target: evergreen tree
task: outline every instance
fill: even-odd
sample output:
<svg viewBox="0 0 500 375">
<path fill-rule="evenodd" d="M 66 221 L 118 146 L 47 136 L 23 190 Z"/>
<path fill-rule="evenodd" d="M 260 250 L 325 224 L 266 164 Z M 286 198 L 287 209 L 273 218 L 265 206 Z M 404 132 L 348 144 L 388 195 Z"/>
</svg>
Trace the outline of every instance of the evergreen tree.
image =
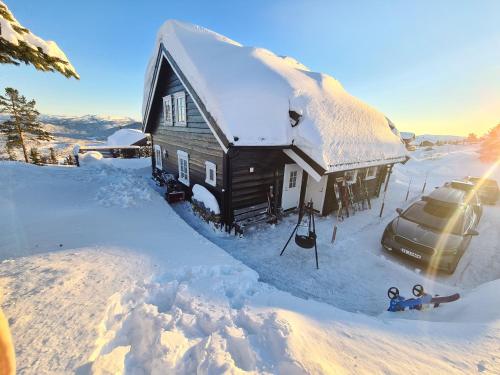
<svg viewBox="0 0 500 375">
<path fill-rule="evenodd" d="M 33 100 L 28 101 L 24 96 L 20 95 L 18 91 L 12 88 L 5 88 L 5 96 L 0 95 L 0 113 L 5 113 L 11 116 L 9 119 L 0 124 L 0 132 L 6 135 L 6 144 L 8 152 L 13 149 L 21 147 L 23 151 L 25 162 L 29 162 L 26 144 L 26 137 L 38 140 L 48 140 L 52 139 L 49 133 L 43 130 L 42 126 L 38 119 L 39 112 L 35 108 L 36 102 Z"/>
<path fill-rule="evenodd" d="M 485 135 L 482 143 L 480 149 L 481 160 L 489 162 L 492 161 L 500 160 L 500 123 L 493 128 Z"/>
<path fill-rule="evenodd" d="M 30 153 L 29 155 L 30 159 L 33 164 L 41 164 L 41 158 L 40 153 L 39 153 L 37 148 L 33 147 L 30 149 Z"/>
<path fill-rule="evenodd" d="M 68 78 L 72 77 L 79 79 L 78 75 L 63 53 L 54 42 L 47 42 L 34 35 L 26 28 L 19 23 L 4 3 L 0 2 L 0 20 L 5 21 L 0 24 L 0 63 L 18 65 L 22 63 L 33 65 L 37 70 L 54 72 L 56 70 Z M 26 38 L 29 34 L 32 38 Z"/>
<path fill-rule="evenodd" d="M 478 141 L 478 139 L 475 133 L 469 133 L 469 134 L 466 139 L 466 142 L 470 143 L 474 143 Z"/>
<path fill-rule="evenodd" d="M 7 151 L 9 158 L 9 160 L 13 161 L 17 160 L 16 155 L 13 148 L 7 146 Z"/>
<path fill-rule="evenodd" d="M 57 156 L 56 155 L 55 151 L 53 147 L 51 147 L 49 148 L 50 152 L 50 160 L 51 164 L 58 164 Z"/>
</svg>

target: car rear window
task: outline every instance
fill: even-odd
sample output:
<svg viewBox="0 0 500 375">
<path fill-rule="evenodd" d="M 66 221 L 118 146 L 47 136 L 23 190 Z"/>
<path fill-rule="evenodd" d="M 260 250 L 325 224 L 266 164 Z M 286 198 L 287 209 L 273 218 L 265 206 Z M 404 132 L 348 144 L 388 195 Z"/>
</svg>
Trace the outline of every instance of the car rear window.
<svg viewBox="0 0 500 375">
<path fill-rule="evenodd" d="M 464 211 L 462 207 L 449 207 L 430 203 L 422 204 L 421 202 L 417 202 L 408 208 L 402 215 L 405 219 L 430 228 L 443 232 L 463 235 L 464 219 Z"/>
<path fill-rule="evenodd" d="M 481 186 L 493 188 L 497 186 L 497 182 L 495 180 L 487 179 L 485 179 L 483 185 Z M 470 178 L 470 179 L 473 183 L 477 183 L 482 179 L 478 178 Z"/>
</svg>

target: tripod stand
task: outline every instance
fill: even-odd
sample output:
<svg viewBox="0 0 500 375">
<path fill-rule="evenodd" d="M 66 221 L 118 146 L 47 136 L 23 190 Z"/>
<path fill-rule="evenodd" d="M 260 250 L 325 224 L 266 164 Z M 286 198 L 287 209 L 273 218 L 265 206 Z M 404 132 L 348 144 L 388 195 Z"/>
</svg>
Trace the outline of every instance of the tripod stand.
<svg viewBox="0 0 500 375">
<path fill-rule="evenodd" d="M 314 247 L 315 250 L 316 268 L 319 269 L 317 246 L 316 240 L 317 236 L 315 230 L 315 222 L 314 217 L 313 202 L 311 201 L 300 210 L 297 224 L 296 225 L 280 254 L 281 257 L 295 233 L 295 243 L 300 247 L 306 249 L 310 249 Z M 307 234 L 300 234 L 296 233 L 299 227 L 307 228 Z M 302 224 L 302 220 L 306 215 L 307 224 Z"/>
</svg>

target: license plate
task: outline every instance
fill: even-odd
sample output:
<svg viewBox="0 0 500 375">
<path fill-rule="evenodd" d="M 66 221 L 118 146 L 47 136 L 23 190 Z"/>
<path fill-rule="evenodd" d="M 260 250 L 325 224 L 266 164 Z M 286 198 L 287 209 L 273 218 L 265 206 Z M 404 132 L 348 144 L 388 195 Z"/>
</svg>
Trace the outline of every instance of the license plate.
<svg viewBox="0 0 500 375">
<path fill-rule="evenodd" d="M 405 254 L 413 257 L 417 259 L 421 259 L 422 257 L 421 255 L 410 250 L 403 248 L 401 248 L 401 252 Z"/>
</svg>

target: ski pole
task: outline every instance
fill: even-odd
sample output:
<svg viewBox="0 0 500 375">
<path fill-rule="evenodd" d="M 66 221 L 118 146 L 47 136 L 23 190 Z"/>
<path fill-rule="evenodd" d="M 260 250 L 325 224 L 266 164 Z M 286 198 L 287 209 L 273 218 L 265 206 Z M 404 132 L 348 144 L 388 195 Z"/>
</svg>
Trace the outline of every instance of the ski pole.
<svg viewBox="0 0 500 375">
<path fill-rule="evenodd" d="M 332 236 L 331 243 L 335 243 L 334 242 L 336 238 L 337 230 L 337 225 L 334 225 Z"/>
<path fill-rule="evenodd" d="M 409 196 L 411 184 L 412 184 L 412 178 L 411 176 L 410 181 L 408 187 L 407 193 L 406 196 L 405 201 L 407 201 Z"/>
<path fill-rule="evenodd" d="M 379 215 L 380 219 L 382 216 L 385 204 L 386 193 L 386 189 L 384 192 L 383 199 Z"/>
<path fill-rule="evenodd" d="M 422 190 L 422 192 L 420 193 L 424 194 L 427 182 L 427 178 L 428 178 L 429 171 L 427 171 L 426 174 Z"/>
</svg>

